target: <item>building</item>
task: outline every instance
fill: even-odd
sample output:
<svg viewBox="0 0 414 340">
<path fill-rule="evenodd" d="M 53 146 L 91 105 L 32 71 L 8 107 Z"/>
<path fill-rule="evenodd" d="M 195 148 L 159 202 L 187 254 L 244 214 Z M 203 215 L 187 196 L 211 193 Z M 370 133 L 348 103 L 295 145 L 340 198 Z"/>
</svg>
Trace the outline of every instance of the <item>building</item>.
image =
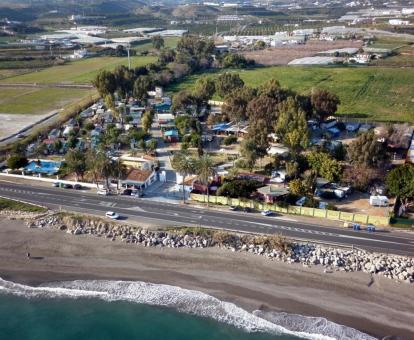
<svg viewBox="0 0 414 340">
<path fill-rule="evenodd" d="M 122 163 L 123 164 L 129 168 L 136 169 L 147 170 L 151 170 L 153 169 L 155 164 L 154 162 L 154 158 L 149 156 L 145 155 L 141 157 L 136 157 L 129 155 L 121 155 L 120 159 Z"/>
<path fill-rule="evenodd" d="M 174 129 L 172 129 L 164 132 L 163 135 L 164 139 L 166 142 L 175 143 L 179 142 L 179 135 L 178 130 Z"/>
<path fill-rule="evenodd" d="M 131 169 L 126 177 L 126 179 L 122 180 L 122 183 L 123 187 L 130 188 L 137 188 L 135 189 L 143 190 L 149 186 L 156 181 L 156 172 L 153 170 L 151 170 Z"/>
<path fill-rule="evenodd" d="M 290 193 L 288 189 L 289 188 L 272 185 L 267 185 L 258 189 L 257 190 L 259 196 L 265 203 L 269 203 L 272 204 L 283 199 L 284 198 Z"/>
<path fill-rule="evenodd" d="M 411 23 L 407 20 L 395 19 L 391 19 L 388 21 L 390 25 L 399 26 L 403 26 L 408 25 Z"/>
</svg>

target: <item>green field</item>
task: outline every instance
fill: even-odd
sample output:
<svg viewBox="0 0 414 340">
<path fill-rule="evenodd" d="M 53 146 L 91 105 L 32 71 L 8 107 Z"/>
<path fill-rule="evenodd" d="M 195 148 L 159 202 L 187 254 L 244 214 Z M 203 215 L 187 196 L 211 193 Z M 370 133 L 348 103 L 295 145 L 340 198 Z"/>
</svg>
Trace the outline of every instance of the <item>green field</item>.
<svg viewBox="0 0 414 340">
<path fill-rule="evenodd" d="M 27 212 L 34 212 L 38 213 L 45 212 L 48 210 L 45 208 L 30 204 L 4 198 L 0 198 L 0 210 L 22 211 Z"/>
<path fill-rule="evenodd" d="M 101 69 L 111 70 L 120 65 L 128 65 L 128 58 L 108 57 L 99 57 L 97 58 L 91 58 L 70 62 L 61 66 L 55 66 L 26 74 L 8 78 L 0 81 L 8 83 L 56 83 L 79 84 L 89 83 Z M 157 58 L 150 56 L 136 56 L 131 58 L 132 63 L 132 67 L 142 66 L 155 61 Z"/>
<path fill-rule="evenodd" d="M 236 70 L 247 85 L 255 87 L 272 78 L 277 79 L 283 86 L 304 94 L 309 93 L 313 87 L 328 89 L 338 95 L 341 101 L 338 111 L 340 115 L 346 115 L 378 121 L 403 121 L 414 122 L 414 68 L 390 68 L 368 67 L 265 67 L 248 70 Z M 187 78 L 182 82 L 170 87 L 169 91 L 173 92 L 183 89 L 190 89 L 199 75 L 195 75 Z M 210 75 L 215 78 L 218 73 L 216 72 Z"/>
<path fill-rule="evenodd" d="M 17 114 L 43 114 L 62 107 L 70 103 L 79 99 L 95 93 L 95 90 L 72 89 L 60 88 L 1 88 L 0 97 L 0 113 Z"/>
<path fill-rule="evenodd" d="M 138 52 L 148 51 L 153 49 L 152 43 L 151 41 L 147 41 L 147 42 L 140 43 L 133 46 L 133 49 Z M 165 38 L 164 39 L 164 47 L 169 48 L 174 48 L 176 47 L 178 42 L 180 39 L 180 37 L 167 37 Z"/>
</svg>

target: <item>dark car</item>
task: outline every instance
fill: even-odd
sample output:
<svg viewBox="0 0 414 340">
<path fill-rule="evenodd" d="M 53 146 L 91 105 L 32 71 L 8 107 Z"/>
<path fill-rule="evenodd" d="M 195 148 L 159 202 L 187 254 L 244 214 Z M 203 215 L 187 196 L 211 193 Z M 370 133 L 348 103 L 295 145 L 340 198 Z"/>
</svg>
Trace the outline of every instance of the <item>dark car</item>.
<svg viewBox="0 0 414 340">
<path fill-rule="evenodd" d="M 125 189 L 124 191 L 123 189 L 122 195 L 131 195 L 132 194 L 132 190 L 130 189 Z"/>
<path fill-rule="evenodd" d="M 68 189 L 73 189 L 73 185 L 69 184 L 65 184 L 64 183 L 63 188 Z"/>
<path fill-rule="evenodd" d="M 252 211 L 252 209 L 248 207 L 244 207 L 243 210 L 244 212 L 248 213 Z"/>
<path fill-rule="evenodd" d="M 83 187 L 79 184 L 76 184 L 72 187 L 76 190 L 81 190 L 82 188 Z"/>
</svg>

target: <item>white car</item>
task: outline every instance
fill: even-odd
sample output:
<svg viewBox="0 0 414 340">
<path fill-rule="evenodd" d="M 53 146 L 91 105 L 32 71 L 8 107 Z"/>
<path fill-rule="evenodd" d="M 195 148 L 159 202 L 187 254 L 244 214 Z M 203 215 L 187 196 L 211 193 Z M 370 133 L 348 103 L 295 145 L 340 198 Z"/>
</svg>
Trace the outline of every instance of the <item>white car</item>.
<svg viewBox="0 0 414 340">
<path fill-rule="evenodd" d="M 105 216 L 108 218 L 117 220 L 115 219 L 119 219 L 120 215 L 119 217 L 119 214 L 116 213 L 111 211 L 109 211 L 105 213 Z"/>
<path fill-rule="evenodd" d="M 265 210 L 267 211 L 263 211 L 262 210 L 261 215 L 265 216 L 269 216 L 273 215 L 273 212 L 269 210 Z"/>
<path fill-rule="evenodd" d="M 102 195 L 107 196 L 109 194 L 107 190 L 103 189 L 99 189 L 97 192 L 98 195 Z"/>
</svg>

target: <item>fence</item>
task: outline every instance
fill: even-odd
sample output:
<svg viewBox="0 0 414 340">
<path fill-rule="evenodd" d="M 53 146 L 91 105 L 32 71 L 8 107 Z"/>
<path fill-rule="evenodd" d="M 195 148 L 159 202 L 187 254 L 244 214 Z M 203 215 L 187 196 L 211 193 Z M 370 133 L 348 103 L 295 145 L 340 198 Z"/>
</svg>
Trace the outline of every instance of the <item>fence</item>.
<svg viewBox="0 0 414 340">
<path fill-rule="evenodd" d="M 349 222 L 354 222 L 364 224 L 373 224 L 379 226 L 385 226 L 389 224 L 389 217 L 376 216 L 340 211 L 294 206 L 281 207 L 276 205 L 264 203 L 252 200 L 231 198 L 220 196 L 210 196 L 209 201 L 210 203 L 223 205 L 247 207 L 259 210 L 268 210 L 288 214 L 307 216 Z M 207 196 L 200 194 L 191 194 L 190 198 L 194 201 L 207 203 Z"/>
</svg>

